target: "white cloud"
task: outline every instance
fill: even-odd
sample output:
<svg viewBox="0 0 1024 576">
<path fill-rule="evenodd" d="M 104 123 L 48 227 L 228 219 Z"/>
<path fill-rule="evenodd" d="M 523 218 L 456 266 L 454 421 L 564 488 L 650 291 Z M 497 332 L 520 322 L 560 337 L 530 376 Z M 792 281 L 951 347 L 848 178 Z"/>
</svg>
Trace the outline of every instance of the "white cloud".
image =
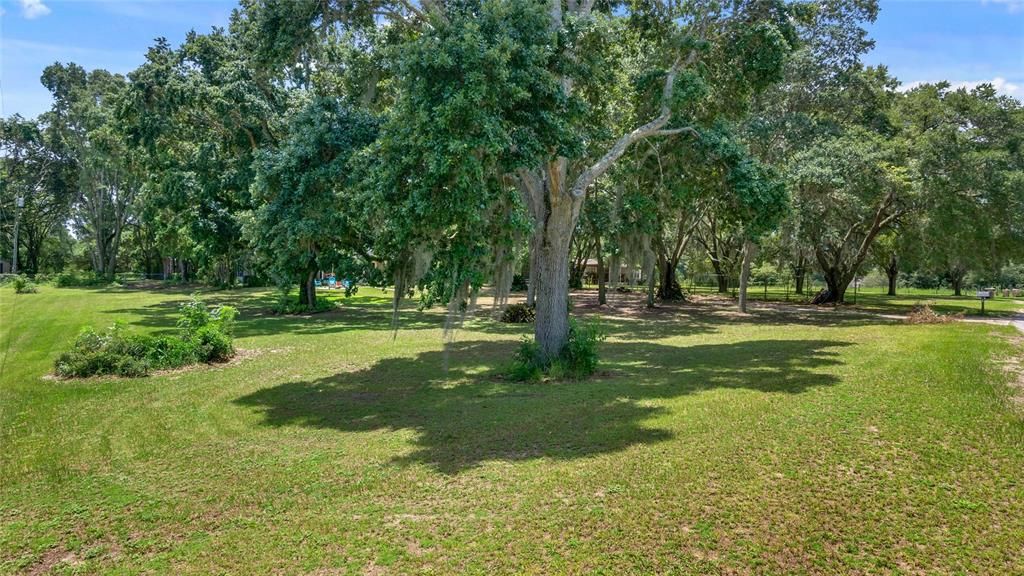
<svg viewBox="0 0 1024 576">
<path fill-rule="evenodd" d="M 970 90 L 977 87 L 982 84 L 991 84 L 998 93 L 1019 98 L 1024 97 L 1024 86 L 1009 81 L 1002 77 L 996 77 L 990 80 L 968 81 L 950 81 L 951 89 L 955 90 L 960 88 L 964 88 Z M 903 83 L 898 90 L 903 91 L 908 91 L 918 87 L 924 84 L 933 84 L 937 81 L 914 81 L 907 83 Z"/>
<path fill-rule="evenodd" d="M 51 13 L 51 9 L 42 2 L 42 0 L 19 0 L 22 8 L 22 15 L 27 19 L 34 19 L 38 17 L 45 16 Z"/>
<path fill-rule="evenodd" d="M 981 0 L 982 4 L 985 5 L 990 4 L 1005 5 L 1009 13 L 1017 13 L 1024 12 L 1024 0 Z"/>
</svg>

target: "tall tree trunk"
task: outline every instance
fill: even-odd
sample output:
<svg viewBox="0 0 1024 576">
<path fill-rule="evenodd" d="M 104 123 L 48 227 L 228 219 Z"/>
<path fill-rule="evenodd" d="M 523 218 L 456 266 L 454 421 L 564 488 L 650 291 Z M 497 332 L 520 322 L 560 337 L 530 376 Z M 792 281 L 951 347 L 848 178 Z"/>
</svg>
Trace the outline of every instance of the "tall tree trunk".
<svg viewBox="0 0 1024 576">
<path fill-rule="evenodd" d="M 962 292 L 963 284 L 966 274 L 958 270 L 952 273 L 950 278 L 955 297 L 956 296 L 961 296 Z"/>
<path fill-rule="evenodd" d="M 529 243 L 528 271 L 527 286 L 526 304 L 531 307 L 535 306 L 536 299 L 538 272 L 538 256 L 540 249 L 540 243 L 542 236 L 540 217 L 539 215 L 534 215 L 534 219 L 538 222 L 534 225 L 534 229 L 531 233 Z"/>
<path fill-rule="evenodd" d="M 895 255 L 891 255 L 889 260 L 885 268 L 885 272 L 888 280 L 888 288 L 887 295 L 892 296 L 897 296 L 897 281 L 899 272 L 898 259 Z"/>
<path fill-rule="evenodd" d="M 684 296 L 681 285 L 679 284 L 676 270 L 678 266 L 678 262 L 666 257 L 661 264 L 661 279 L 658 296 L 662 300 L 683 300 Z"/>
<path fill-rule="evenodd" d="M 315 282 L 315 271 L 311 271 L 308 276 L 306 283 L 306 289 L 308 294 L 307 299 L 311 310 L 316 308 L 317 302 L 317 298 Z"/>
<path fill-rule="evenodd" d="M 831 269 L 824 271 L 824 275 L 829 295 L 825 302 L 830 303 L 841 304 L 845 302 L 845 293 L 852 280 L 852 274 L 832 267 Z"/>
<path fill-rule="evenodd" d="M 299 296 L 300 306 L 302 306 L 307 310 L 314 310 L 316 306 L 316 290 L 315 286 L 316 268 L 309 268 L 303 281 L 300 285 L 300 291 Z"/>
<path fill-rule="evenodd" d="M 552 206 L 546 220 L 537 261 L 535 338 L 543 359 L 549 361 L 557 358 L 568 340 L 569 325 L 568 320 L 569 267 L 568 256 L 570 238 L 573 227 L 572 209 L 568 198 Z"/>
<path fill-rule="evenodd" d="M 658 274 L 655 273 L 655 270 L 660 269 L 656 263 L 656 258 L 652 250 L 648 247 L 645 251 L 643 274 L 646 282 L 646 306 L 652 309 L 655 305 L 655 290 Z"/>
<path fill-rule="evenodd" d="M 605 305 L 607 302 L 607 291 L 606 280 L 607 272 L 605 269 L 604 258 L 602 248 L 601 236 L 597 233 L 596 238 L 596 267 L 598 290 L 598 305 Z"/>
<path fill-rule="evenodd" d="M 543 193 L 536 197 L 541 201 L 535 208 L 535 213 L 541 216 L 538 223 L 540 232 L 537 255 L 535 339 L 543 361 L 548 362 L 558 357 L 568 341 L 569 332 L 568 309 L 569 281 L 569 255 L 572 236 L 584 197 L 569 194 L 566 188 L 567 159 L 559 158 L 549 163 L 545 168 L 542 181 Z"/>
<path fill-rule="evenodd" d="M 716 275 L 718 289 L 718 293 L 723 294 L 728 293 L 728 279 L 724 273 L 719 259 L 712 259 L 711 262 Z"/>
<path fill-rule="evenodd" d="M 795 285 L 795 293 L 799 295 L 804 295 L 804 286 L 806 274 L 806 268 L 807 262 L 805 257 L 802 252 L 798 257 L 796 264 L 793 268 L 793 273 Z"/>
<path fill-rule="evenodd" d="M 107 268 L 107 274 L 112 277 L 116 272 L 116 266 L 121 236 L 122 227 L 119 223 L 115 223 L 115 228 L 114 237 L 108 249 L 109 250 Z"/>
<path fill-rule="evenodd" d="M 756 244 L 749 240 L 745 240 L 743 248 L 743 257 L 739 282 L 739 307 L 741 312 L 747 313 L 747 294 L 752 260 L 756 255 L 758 249 Z"/>
</svg>

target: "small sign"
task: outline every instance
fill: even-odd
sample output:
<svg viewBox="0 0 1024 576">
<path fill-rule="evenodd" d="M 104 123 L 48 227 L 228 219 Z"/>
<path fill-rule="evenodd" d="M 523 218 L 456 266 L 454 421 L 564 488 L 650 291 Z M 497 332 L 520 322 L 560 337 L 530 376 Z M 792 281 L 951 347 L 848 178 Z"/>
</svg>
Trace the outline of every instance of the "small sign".
<svg viewBox="0 0 1024 576">
<path fill-rule="evenodd" d="M 977 292 L 977 297 L 982 300 L 992 298 L 992 291 L 984 290 L 980 290 L 978 291 Z"/>
</svg>

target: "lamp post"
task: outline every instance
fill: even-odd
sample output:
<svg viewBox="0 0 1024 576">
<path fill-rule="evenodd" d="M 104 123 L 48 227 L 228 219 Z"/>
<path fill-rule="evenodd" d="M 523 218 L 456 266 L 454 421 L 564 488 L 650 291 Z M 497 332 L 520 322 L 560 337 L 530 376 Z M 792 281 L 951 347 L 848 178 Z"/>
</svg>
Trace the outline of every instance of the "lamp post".
<svg viewBox="0 0 1024 576">
<path fill-rule="evenodd" d="M 12 264 L 11 273 L 16 275 L 18 268 L 18 244 L 19 220 L 20 212 L 24 205 L 24 197 L 18 196 L 16 200 L 15 218 L 14 222 L 13 239 Z"/>
</svg>

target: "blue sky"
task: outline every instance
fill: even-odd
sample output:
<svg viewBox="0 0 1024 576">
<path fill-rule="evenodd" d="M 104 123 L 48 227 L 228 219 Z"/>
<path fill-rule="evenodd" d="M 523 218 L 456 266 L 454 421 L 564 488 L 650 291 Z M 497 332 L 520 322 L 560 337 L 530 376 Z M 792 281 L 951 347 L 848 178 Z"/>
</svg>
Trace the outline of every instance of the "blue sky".
<svg viewBox="0 0 1024 576">
<path fill-rule="evenodd" d="M 50 107 L 49 93 L 38 83 L 43 68 L 54 61 L 75 61 L 88 69 L 100 67 L 125 74 L 143 62 L 146 50 L 159 35 L 177 45 L 189 30 L 207 31 L 213 26 L 225 26 L 236 0 L 0 0 L 0 114 L 5 116 L 17 113 L 31 117 Z M 968 85 L 991 81 L 1002 92 L 1024 100 L 1024 0 L 883 0 L 881 14 L 871 30 L 877 48 L 865 59 L 870 64 L 885 63 L 906 85 L 942 80 Z"/>
</svg>

